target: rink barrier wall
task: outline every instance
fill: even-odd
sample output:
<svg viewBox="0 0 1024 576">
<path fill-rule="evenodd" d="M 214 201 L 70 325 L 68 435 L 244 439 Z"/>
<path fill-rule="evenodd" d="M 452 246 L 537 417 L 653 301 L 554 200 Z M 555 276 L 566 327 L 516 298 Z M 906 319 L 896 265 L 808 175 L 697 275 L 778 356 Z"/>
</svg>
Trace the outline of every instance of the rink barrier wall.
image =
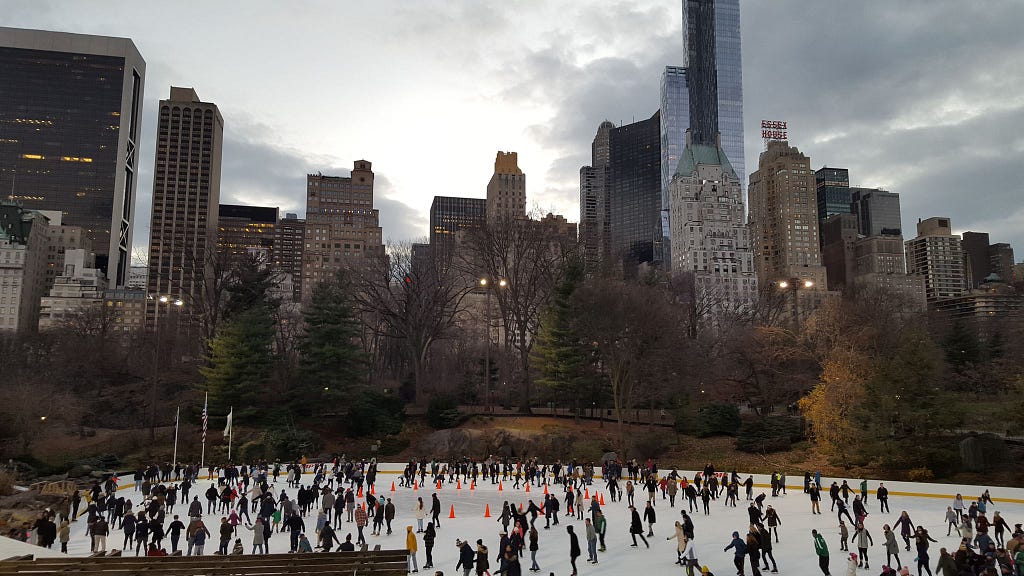
<svg viewBox="0 0 1024 576">
<path fill-rule="evenodd" d="M 1024 504 L 1024 488 L 993 486 L 959 485 L 935 483 L 921 483 L 868 479 L 870 484 L 887 483 L 889 490 L 889 497 L 896 496 L 953 500 L 957 493 L 961 494 L 966 503 L 976 500 L 987 489 L 991 492 L 993 503 Z M 822 502 L 828 502 L 828 489 L 832 480 L 840 483 L 845 479 L 850 483 L 851 494 L 860 495 L 859 484 L 862 479 L 822 477 L 824 483 L 829 484 L 822 487 Z M 379 463 L 378 475 L 400 475 L 404 470 L 405 464 Z M 751 476 L 755 478 L 754 488 L 771 489 L 770 475 L 745 475 L 741 474 L 741 479 Z M 120 477 L 118 490 L 126 489 L 133 485 L 133 480 L 130 476 Z M 798 494 L 803 494 L 803 483 L 794 485 L 787 482 L 786 491 L 793 491 Z M 698 471 L 676 471 L 692 479 Z M 950 488 L 941 492 L 921 491 L 921 489 L 932 487 L 938 490 Z M 594 474 L 594 481 L 603 479 L 603 474 Z M 868 489 L 869 495 L 875 496 L 878 489 Z M 200 474 L 199 481 L 211 481 Z M 305 471 L 303 475 L 312 475 L 313 471 Z M 1004 497 L 998 494 L 1011 494 Z M 624 489 L 624 481 L 620 487 Z"/>
</svg>

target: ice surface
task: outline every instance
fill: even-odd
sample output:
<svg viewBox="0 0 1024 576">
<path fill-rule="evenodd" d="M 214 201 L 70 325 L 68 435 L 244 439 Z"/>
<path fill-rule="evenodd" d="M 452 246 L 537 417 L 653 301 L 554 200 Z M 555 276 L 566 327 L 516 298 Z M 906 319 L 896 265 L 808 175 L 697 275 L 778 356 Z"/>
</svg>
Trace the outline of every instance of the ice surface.
<svg viewBox="0 0 1024 576">
<path fill-rule="evenodd" d="M 443 511 L 434 549 L 434 569 L 424 570 L 425 557 L 421 536 L 417 533 L 419 572 L 431 575 L 437 569 L 453 575 L 458 558 L 455 539 L 483 540 L 490 550 L 492 574 L 497 567 L 495 561 L 501 527 L 497 519 L 505 500 L 525 507 L 531 497 L 539 506 L 543 499 L 543 488 L 532 487 L 530 493 L 512 489 L 512 482 L 504 482 L 502 493 L 488 482 L 480 482 L 475 490 L 446 484 L 440 491 L 430 485 L 417 491 L 400 487 L 392 494 L 389 489 L 402 464 L 381 464 L 375 494 L 393 499 L 397 509 L 392 535 L 370 536 L 370 526 L 365 531 L 371 550 L 377 543 L 384 549 L 405 548 L 405 526 L 417 526 L 413 509 L 417 497 L 422 497 L 429 511 L 431 493 L 438 492 Z M 583 554 L 577 561 L 580 574 L 662 574 L 685 573 L 676 563 L 676 545 L 673 524 L 685 502 L 680 491 L 674 510 L 658 491 L 655 506 L 658 515 L 649 549 L 630 547 L 629 512 L 624 502 L 611 502 L 603 481 L 596 478 L 589 491 L 603 493 L 608 524 L 605 553 L 599 553 L 599 565 L 588 564 L 583 520 L 566 518 L 563 487 L 553 484 L 548 489 L 561 499 L 560 525 L 545 531 L 543 516 L 536 522 L 540 533 L 538 561 L 543 574 L 570 575 L 569 540 L 564 526 L 574 524 Z M 770 496 L 769 477 L 755 474 L 755 495 L 767 492 L 766 504 L 773 505 L 781 517 L 780 542 L 772 547 L 781 575 L 802 576 L 820 574 L 810 531 L 815 528 L 825 536 L 831 555 L 831 574 L 846 575 L 848 553 L 840 551 L 838 522 L 829 507 L 828 487 L 834 479 L 841 483 L 843 479 L 823 478 L 822 515 L 812 515 L 808 496 L 802 492 L 802 477 L 787 477 L 788 494 L 774 498 Z M 870 570 L 858 570 L 858 575 L 878 575 L 885 560 L 883 524 L 893 524 L 901 511 L 907 510 L 915 525 L 923 525 L 939 543 L 930 545 L 930 568 L 934 571 L 941 546 L 953 551 L 960 541 L 955 532 L 947 538 L 944 514 L 956 493 L 961 493 L 967 504 L 976 499 L 987 487 L 883 481 L 890 492 L 891 514 L 881 514 L 873 494 L 880 481 L 869 479 L 867 527 L 875 542 L 869 550 Z M 734 530 L 745 536 L 748 525 L 747 503 L 742 486 L 736 508 L 724 507 L 724 497 L 712 502 L 710 517 L 699 511 L 690 514 L 695 526 L 696 548 L 701 563 L 718 576 L 735 575 L 732 551 L 723 552 Z M 1024 488 L 989 487 L 996 506 L 988 505 L 989 520 L 997 509 L 1011 526 L 1024 521 Z M 68 552 L 72 555 L 87 555 L 89 548 L 84 516 L 74 523 Z M 216 551 L 221 514 L 207 514 L 203 519 L 213 535 L 206 543 L 205 554 Z M 288 552 L 289 539 L 287 532 L 271 537 L 271 552 Z M 916 574 L 914 546 L 910 552 L 900 550 L 900 560 Z M 133 490 L 129 479 L 119 494 L 132 496 L 136 511 L 142 494 Z M 205 504 L 204 493 L 211 481 L 201 479 L 191 491 Z M 107 549 L 119 548 L 124 534 L 112 528 Z M 315 512 L 305 518 L 311 544 L 315 545 Z M 340 541 L 350 531 L 355 541 L 355 525 L 343 522 L 337 529 Z M 238 529 L 247 554 L 251 552 L 252 532 Z M 178 503 L 174 510 L 187 525 L 187 505 Z M 283 473 L 275 488 L 294 496 L 296 491 L 287 489 Z M 636 507 L 642 512 L 646 493 L 637 488 Z M 529 552 L 524 549 L 523 572 L 528 574 Z M 861 478 L 847 478 L 857 494 Z M 455 507 L 456 520 L 448 519 L 451 504 Z M 493 518 L 482 517 L 488 503 Z M 307 473 L 302 480 L 312 482 L 312 475 Z M 163 543 L 170 550 L 169 536 Z M 752 574 L 748 561 L 745 574 Z M 681 472 L 692 478 L 695 472 Z M 168 514 L 165 528 L 173 515 Z"/>
</svg>

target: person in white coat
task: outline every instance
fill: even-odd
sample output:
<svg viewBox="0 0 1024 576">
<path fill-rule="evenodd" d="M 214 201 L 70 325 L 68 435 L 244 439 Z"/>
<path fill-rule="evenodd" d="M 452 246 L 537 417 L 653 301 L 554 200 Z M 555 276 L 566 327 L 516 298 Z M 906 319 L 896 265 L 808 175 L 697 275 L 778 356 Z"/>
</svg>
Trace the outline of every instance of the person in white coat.
<svg viewBox="0 0 1024 576">
<path fill-rule="evenodd" d="M 424 532 L 423 525 L 424 518 L 426 512 L 424 503 L 422 497 L 418 497 L 416 503 L 414 507 L 414 511 L 417 522 L 417 528 L 416 532 L 420 533 Z"/>
</svg>

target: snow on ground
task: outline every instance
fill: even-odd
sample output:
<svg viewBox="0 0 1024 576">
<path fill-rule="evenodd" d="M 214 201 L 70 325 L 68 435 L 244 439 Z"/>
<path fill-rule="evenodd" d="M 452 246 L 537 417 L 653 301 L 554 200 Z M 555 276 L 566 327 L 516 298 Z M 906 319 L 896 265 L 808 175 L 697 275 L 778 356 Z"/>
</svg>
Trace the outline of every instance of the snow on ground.
<svg viewBox="0 0 1024 576">
<path fill-rule="evenodd" d="M 440 491 L 430 486 L 414 491 L 405 487 L 389 492 L 401 464 L 381 464 L 375 494 L 392 498 L 397 509 L 392 535 L 370 536 L 370 526 L 365 531 L 371 550 L 378 543 L 384 550 L 405 548 L 405 525 L 417 526 L 413 509 L 417 497 L 422 497 L 429 510 L 431 493 L 438 492 L 443 511 L 434 549 L 434 569 L 453 575 L 458 558 L 455 539 L 483 540 L 490 550 L 492 573 L 496 568 L 495 559 L 501 526 L 497 519 L 504 501 L 527 506 L 530 497 L 539 505 L 543 499 L 543 488 L 532 487 L 530 493 L 512 489 L 512 482 L 505 482 L 501 493 L 489 481 L 479 483 L 475 491 L 446 484 Z M 611 502 L 602 480 L 596 478 L 590 492 L 599 491 L 605 498 L 604 512 L 608 520 L 607 552 L 599 554 L 599 565 L 587 564 L 584 521 L 565 518 L 564 493 L 560 485 L 548 486 L 561 499 L 560 526 L 543 530 L 544 517 L 538 518 L 539 543 L 538 562 L 543 574 L 570 575 L 566 526 L 571 523 L 579 537 L 583 554 L 577 561 L 580 575 L 627 574 L 637 570 L 651 574 L 684 573 L 676 563 L 676 545 L 673 525 L 684 502 L 681 491 L 674 509 L 657 492 L 655 536 L 649 539 L 651 549 L 630 547 L 629 512 L 625 502 Z M 831 556 L 831 574 L 845 574 L 848 553 L 840 551 L 838 520 L 829 510 L 828 488 L 834 478 L 823 478 L 822 515 L 812 515 L 808 496 L 802 492 L 802 478 L 788 478 L 788 494 L 772 499 L 767 476 L 755 475 L 755 495 L 767 491 L 766 504 L 771 504 L 781 516 L 780 542 L 772 548 L 781 574 L 799 576 L 820 574 L 810 531 L 816 528 L 827 540 Z M 858 574 L 876 576 L 885 560 L 883 524 L 892 525 L 904 509 L 916 525 L 923 525 L 939 543 L 930 545 L 930 567 L 934 571 L 941 546 L 953 551 L 960 541 L 955 532 L 947 538 L 944 514 L 956 493 L 961 493 L 967 504 L 976 499 L 987 487 L 920 483 L 884 482 L 890 493 L 891 514 L 881 514 L 873 494 L 879 482 L 870 479 L 867 527 L 875 542 L 869 550 L 870 570 L 860 570 Z M 691 514 L 695 526 L 696 548 L 701 563 L 718 576 L 735 574 L 732 551 L 724 552 L 734 530 L 745 536 L 748 523 L 747 505 L 742 488 L 736 507 L 724 507 L 724 499 L 712 501 L 710 517 L 699 511 Z M 1024 488 L 989 487 L 995 506 L 989 505 L 987 517 L 999 510 L 1009 524 L 1024 523 Z M 70 555 L 86 555 L 90 551 L 83 518 L 74 523 L 69 548 Z M 207 555 L 216 550 L 221 515 L 208 514 L 203 517 L 213 536 L 204 547 Z M 286 532 L 271 537 L 270 552 L 288 552 L 289 539 Z M 120 548 L 124 534 L 112 527 L 107 549 Z M 311 543 L 315 545 L 316 514 L 304 518 Z M 913 545 L 911 553 L 901 549 L 900 560 L 915 573 Z M 343 522 L 337 529 L 340 541 L 350 531 L 356 541 L 355 525 Z M 204 492 L 211 482 L 201 479 L 192 491 L 205 504 Z M 252 533 L 243 529 L 238 530 L 247 554 L 251 552 Z M 420 549 L 417 556 L 421 573 L 433 574 L 423 568 L 425 557 L 421 535 L 417 535 Z M 136 508 L 142 492 L 134 492 L 129 481 L 120 494 L 132 494 Z M 174 510 L 187 525 L 187 505 L 177 504 Z M 643 511 L 645 493 L 638 489 L 636 495 L 637 510 Z M 294 490 L 287 490 L 283 474 L 276 487 L 294 497 Z M 529 569 L 529 551 L 524 549 L 523 570 Z M 861 479 L 849 478 L 849 484 L 857 490 Z M 492 518 L 484 518 L 485 505 L 489 505 Z M 456 519 L 447 518 L 454 504 Z M 302 480 L 311 483 L 312 475 L 306 474 Z M 170 550 L 169 536 L 163 543 Z M 165 528 L 174 514 L 168 514 Z M 751 574 L 748 561 L 745 574 Z M 695 472 L 684 472 L 691 479 Z"/>
</svg>

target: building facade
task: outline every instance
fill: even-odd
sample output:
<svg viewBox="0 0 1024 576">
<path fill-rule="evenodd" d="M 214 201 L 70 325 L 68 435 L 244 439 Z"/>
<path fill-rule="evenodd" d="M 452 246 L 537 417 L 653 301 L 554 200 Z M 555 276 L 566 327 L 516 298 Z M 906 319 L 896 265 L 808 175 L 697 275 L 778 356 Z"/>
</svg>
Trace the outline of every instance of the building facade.
<svg viewBox="0 0 1024 576">
<path fill-rule="evenodd" d="M 0 331 L 34 332 L 38 326 L 40 301 L 45 285 L 47 227 L 49 222 L 41 213 L 25 209 L 15 203 L 1 202 L 0 207 Z"/>
<path fill-rule="evenodd" d="M 851 210 L 851 198 L 848 169 L 823 167 L 815 172 L 815 182 L 816 202 L 818 213 L 819 229 L 823 231 L 820 227 L 826 219 L 838 214 L 849 214 Z M 823 237 L 820 245 L 824 246 L 825 242 Z"/>
<path fill-rule="evenodd" d="M 854 246 L 859 237 L 856 217 L 851 214 L 834 214 L 821 223 L 822 263 L 826 270 L 828 290 L 841 290 L 852 282 L 855 276 Z"/>
<path fill-rule="evenodd" d="M 670 242 L 671 214 L 670 187 L 677 161 L 672 154 L 680 155 L 686 142 L 686 131 L 691 130 L 690 140 L 694 143 L 721 147 L 738 175 L 745 175 L 742 64 L 739 0 L 682 0 L 682 34 L 684 62 L 682 67 L 667 67 L 662 78 L 661 94 L 662 178 L 662 218 L 663 244 L 660 248 L 662 263 L 672 263 Z M 745 184 L 740 181 L 741 191 Z"/>
<path fill-rule="evenodd" d="M 952 233 L 950 218 L 934 217 L 917 222 L 917 237 L 905 242 L 907 273 L 924 278 L 926 300 L 930 306 L 939 300 L 960 297 L 965 293 L 965 262 L 961 237 Z"/>
<path fill-rule="evenodd" d="M 113 284 L 124 285 L 130 264 L 137 179 L 138 152 L 146 65 L 130 39 L 0 27 L 0 151 L 0 187 L 6 198 L 20 202 L 26 209 L 61 211 L 64 225 L 82 227 L 97 254 L 97 263 Z"/>
<path fill-rule="evenodd" d="M 86 267 L 96 267 L 96 258 L 88 232 L 80 226 L 70 226 L 62 224 L 63 214 L 57 211 L 39 211 L 48 218 L 50 224 L 47 228 L 46 275 L 45 279 L 44 294 L 48 294 L 53 287 L 57 276 L 64 274 L 65 255 L 68 250 L 83 249 L 87 256 Z"/>
<path fill-rule="evenodd" d="M 860 238 L 853 243 L 853 271 L 852 284 L 857 288 L 875 290 L 899 298 L 909 311 L 923 311 L 926 307 L 925 279 L 920 275 L 907 275 L 903 240 L 901 236 L 887 235 L 877 235 Z"/>
<path fill-rule="evenodd" d="M 864 236 L 902 236 L 902 225 L 899 194 L 878 189 L 850 187 L 850 212 L 856 215 L 859 233 Z"/>
<path fill-rule="evenodd" d="M 435 196 L 432 202 L 429 215 L 430 225 L 429 241 L 432 246 L 449 248 L 455 244 L 458 233 L 464 231 L 479 228 L 486 224 L 487 200 L 482 198 L 475 198 Z"/>
<path fill-rule="evenodd" d="M 379 224 L 379 211 L 373 207 L 374 175 L 371 162 L 357 159 L 349 177 L 344 177 L 309 174 L 307 178 L 307 205 L 301 288 L 303 302 L 308 302 L 316 285 L 332 276 L 336 270 L 356 266 L 362 263 L 368 258 L 384 256 L 382 230 Z"/>
<path fill-rule="evenodd" d="M 275 236 L 275 229 L 278 219 L 278 208 L 240 205 L 220 204 L 218 208 L 218 222 L 217 251 L 223 262 L 230 266 L 239 264 L 254 256 L 267 263 L 271 262 Z"/>
<path fill-rule="evenodd" d="M 650 119 L 615 128 L 609 131 L 607 198 L 610 220 L 609 249 L 613 263 L 628 268 L 653 260 L 655 244 L 661 233 L 660 215 L 661 211 L 661 131 L 660 112 L 656 112 Z"/>
<path fill-rule="evenodd" d="M 962 246 L 964 257 L 965 278 L 967 283 L 967 289 L 972 289 L 980 286 L 991 273 L 991 262 L 989 252 L 990 238 L 988 233 L 967 231 L 962 236 Z"/>
<path fill-rule="evenodd" d="M 298 218 L 296 213 L 288 213 L 276 225 L 274 239 L 274 248 L 272 252 L 272 259 L 278 271 L 282 274 L 289 276 L 292 286 L 292 302 L 300 302 L 302 297 L 302 272 L 305 237 L 306 220 Z"/>
<path fill-rule="evenodd" d="M 63 270 L 56 278 L 51 290 L 41 298 L 39 321 L 39 329 L 44 330 L 59 327 L 72 318 L 90 309 L 100 310 L 106 283 L 103 273 L 90 264 L 91 255 L 82 249 L 72 249 L 65 252 Z"/>
<path fill-rule="evenodd" d="M 1014 272 L 1014 253 L 1011 245 L 1007 243 L 996 243 L 989 246 L 989 260 L 991 273 L 996 274 L 1002 282 L 1011 283 L 1016 280 Z"/>
<path fill-rule="evenodd" d="M 750 175 L 748 194 L 750 204 L 749 221 L 758 279 L 763 286 L 796 278 L 803 282 L 811 282 L 814 289 L 825 290 L 827 283 L 825 268 L 821 265 L 816 194 L 816 173 L 810 170 L 810 158 L 784 141 L 769 141 L 767 150 L 760 155 L 758 170 Z"/>
<path fill-rule="evenodd" d="M 713 316 L 742 312 L 755 304 L 758 298 L 758 284 L 748 228 L 744 224 L 744 203 L 739 178 L 722 148 L 687 142 L 672 182 L 671 211 L 672 276 L 692 280 L 694 298 L 700 302 L 698 307 Z"/>
<path fill-rule="evenodd" d="M 516 152 L 503 152 L 499 151 L 496 155 L 493 174 L 487 186 L 486 201 L 486 216 L 488 222 L 494 222 L 506 219 L 516 219 L 525 218 L 526 211 L 525 175 L 518 166 L 518 156 Z"/>
<path fill-rule="evenodd" d="M 611 217 L 608 186 L 609 178 L 610 132 L 616 127 L 610 121 L 603 121 L 599 127 L 592 144 L 592 154 L 591 165 L 580 167 L 580 209 L 579 232 L 586 269 L 592 273 L 602 269 L 610 260 L 610 239 Z"/>
<path fill-rule="evenodd" d="M 160 101 L 154 176 L 147 287 L 148 295 L 163 296 L 184 302 L 186 317 L 195 316 L 202 308 L 197 303 L 205 288 L 205 279 L 212 276 L 217 242 L 217 218 L 220 195 L 221 164 L 224 122 L 216 104 L 201 101 L 193 88 L 170 87 L 170 98 Z M 150 311 L 154 324 L 167 307 L 155 306 Z"/>
</svg>

